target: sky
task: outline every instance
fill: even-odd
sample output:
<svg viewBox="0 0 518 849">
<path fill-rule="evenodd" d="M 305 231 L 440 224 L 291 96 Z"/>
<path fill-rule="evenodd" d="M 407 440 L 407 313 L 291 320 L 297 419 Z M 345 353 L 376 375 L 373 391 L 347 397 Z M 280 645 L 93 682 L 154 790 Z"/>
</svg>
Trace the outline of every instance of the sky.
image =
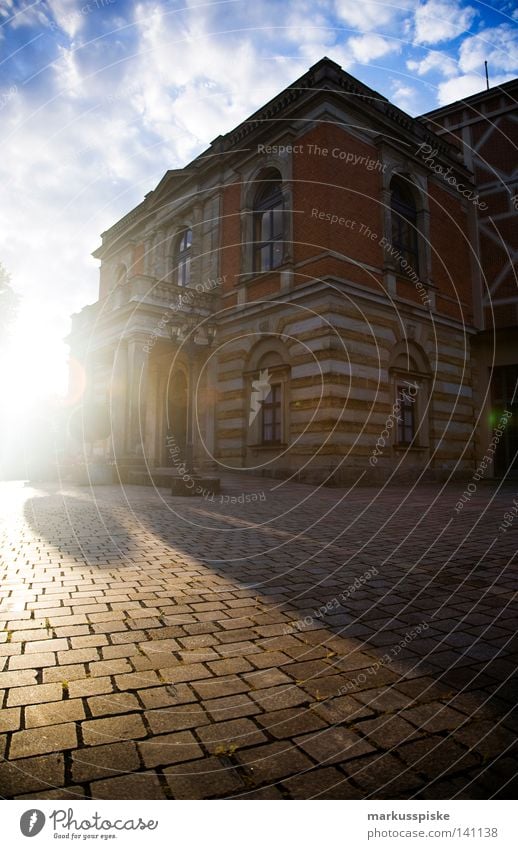
<svg viewBox="0 0 518 849">
<path fill-rule="evenodd" d="M 11 273 L 13 286 L 21 295 L 19 318 L 12 335 L 9 368 L 10 391 L 26 397 L 65 391 L 68 352 L 64 340 L 70 328 L 70 315 L 97 299 L 98 263 L 90 255 L 100 242 L 99 234 L 142 200 L 168 169 L 183 166 L 219 135 L 231 129 L 325 55 L 414 116 L 485 88 L 484 59 L 488 60 L 491 86 L 518 76 L 518 6 L 506 0 L 484 3 L 473 0 L 233 0 L 198 2 L 194 0 L 0 0 L 0 261 Z"/>
</svg>

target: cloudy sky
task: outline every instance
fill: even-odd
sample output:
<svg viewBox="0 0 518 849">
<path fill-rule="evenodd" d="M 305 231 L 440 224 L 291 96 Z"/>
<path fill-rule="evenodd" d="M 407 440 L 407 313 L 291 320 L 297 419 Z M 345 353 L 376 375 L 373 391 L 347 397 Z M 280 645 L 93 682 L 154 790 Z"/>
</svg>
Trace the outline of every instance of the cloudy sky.
<svg viewBox="0 0 518 849">
<path fill-rule="evenodd" d="M 183 165 L 219 134 L 229 130 L 325 54 L 413 115 L 484 89 L 484 59 L 488 60 L 492 86 L 518 75 L 518 14 L 515 3 L 502 0 L 486 3 L 475 0 L 319 0 L 142 0 L 0 0 L 0 123 L 2 139 L 0 160 L 1 200 L 0 259 L 23 297 L 12 356 L 26 368 L 22 380 L 34 382 L 42 391 L 59 388 L 65 374 L 66 348 L 62 340 L 68 331 L 70 314 L 96 299 L 98 271 L 90 252 L 99 244 L 99 233 L 136 204 L 158 181 L 166 169 Z"/>
</svg>

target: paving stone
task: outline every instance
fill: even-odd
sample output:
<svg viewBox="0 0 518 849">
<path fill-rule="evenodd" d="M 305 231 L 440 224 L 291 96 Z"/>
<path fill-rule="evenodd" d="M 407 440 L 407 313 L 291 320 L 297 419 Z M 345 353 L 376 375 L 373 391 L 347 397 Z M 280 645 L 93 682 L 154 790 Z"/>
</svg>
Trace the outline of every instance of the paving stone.
<svg viewBox="0 0 518 849">
<path fill-rule="evenodd" d="M 14 707 L 12 708 L 5 708 L 0 711 L 0 732 L 2 733 L 11 731 L 15 731 L 20 727 L 21 717 L 21 712 L 19 707 Z"/>
<path fill-rule="evenodd" d="M 0 793 L 4 798 L 11 799 L 19 794 L 52 789 L 65 783 L 64 754 L 56 753 L 50 755 L 0 762 Z"/>
<path fill-rule="evenodd" d="M 257 716 L 257 722 L 267 730 L 269 734 L 278 739 L 291 738 L 311 731 L 315 731 L 325 727 L 326 723 L 317 715 L 309 709 L 301 706 L 297 708 L 291 708 L 283 710 L 271 712 Z"/>
<path fill-rule="evenodd" d="M 207 681 L 195 681 L 192 685 L 193 689 L 199 696 L 203 700 L 221 697 L 244 692 L 249 691 L 249 685 L 236 676 L 229 677 L 223 676 L 215 679 L 211 679 Z"/>
<path fill-rule="evenodd" d="M 156 774 L 152 772 L 140 772 L 99 781 L 95 781 L 90 784 L 90 791 L 92 799 L 122 800 L 126 799 L 157 800 L 166 798 Z"/>
<path fill-rule="evenodd" d="M 206 700 L 203 704 L 205 708 L 214 720 L 218 722 L 239 717 L 255 715 L 261 712 L 261 708 L 256 704 L 245 694 L 237 694 L 237 695 L 216 699 Z"/>
<path fill-rule="evenodd" d="M 151 739 L 138 744 L 143 763 L 148 767 L 166 766 L 172 764 L 196 759 L 203 756 L 203 751 L 190 731 L 181 731 L 176 733 L 156 736 Z"/>
<path fill-rule="evenodd" d="M 236 759 L 246 768 L 250 782 L 258 784 L 268 781 L 276 781 L 292 775 L 297 774 L 314 766 L 313 762 L 302 752 L 287 741 L 283 742 L 279 741 L 236 753 Z"/>
<path fill-rule="evenodd" d="M 163 771 L 167 783 L 175 799 L 191 799 L 191 800 L 223 797 L 244 788 L 243 784 L 237 771 L 231 767 L 224 767 L 217 758 L 205 758 L 200 760 L 171 767 L 166 767 Z"/>
<path fill-rule="evenodd" d="M 111 693 L 115 690 L 110 678 L 106 677 L 90 678 L 78 679 L 67 682 L 66 686 L 70 698 L 78 698 Z"/>
<path fill-rule="evenodd" d="M 293 799 L 300 800 L 319 799 L 344 799 L 357 800 L 362 798 L 362 794 L 353 786 L 348 778 L 333 767 L 327 768 L 318 768 L 283 781 L 283 785 Z"/>
<path fill-rule="evenodd" d="M 314 732 L 308 735 L 294 738 L 295 743 L 318 762 L 326 765 L 344 762 L 348 760 L 372 753 L 375 749 L 367 740 L 363 739 L 357 734 L 348 729 L 337 727 Z"/>
<path fill-rule="evenodd" d="M 102 719 L 97 719 L 83 722 L 81 726 L 84 744 L 87 745 L 98 745 L 130 739 L 138 739 L 146 736 L 147 732 L 139 714 L 129 714 L 125 715 Z"/>
<path fill-rule="evenodd" d="M 60 701 L 63 697 L 63 689 L 61 684 L 54 683 L 50 684 L 35 685 L 23 687 L 14 687 L 9 690 L 7 700 L 8 706 L 35 704 Z"/>
<path fill-rule="evenodd" d="M 262 743 L 267 741 L 266 735 L 258 729 L 251 720 L 244 718 L 233 720 L 213 723 L 196 729 L 196 734 L 211 754 L 222 755 L 231 754 L 238 749 Z"/>
<path fill-rule="evenodd" d="M 293 685 L 282 685 L 255 691 L 251 691 L 250 695 L 264 710 L 271 711 L 308 703 L 308 696 L 303 690 Z"/>
<path fill-rule="evenodd" d="M 402 764 L 394 754 L 386 752 L 347 762 L 343 766 L 346 771 L 355 784 L 359 786 L 364 797 L 371 799 L 389 799 L 410 798 L 425 785 L 423 779 L 416 775 L 411 768 Z"/>
<path fill-rule="evenodd" d="M 205 712 L 199 704 L 187 704 L 182 706 L 146 711 L 144 715 L 153 733 L 158 734 L 166 732 L 198 727 L 210 721 Z"/>
<path fill-rule="evenodd" d="M 72 785 L 68 785 L 66 788 L 62 788 L 51 790 L 40 791 L 36 793 L 21 795 L 16 797 L 17 800 L 30 799 L 55 800 L 79 800 L 87 798 L 83 787 Z"/>
<path fill-rule="evenodd" d="M 153 708 L 164 707 L 194 702 L 198 699 L 188 685 L 184 684 L 175 684 L 141 690 L 137 690 L 137 694 L 146 708 Z"/>
<path fill-rule="evenodd" d="M 129 712 L 140 709 L 140 705 L 135 695 L 126 692 L 124 693 L 114 693 L 110 695 L 99 695 L 88 699 L 88 706 L 92 716 L 97 716 L 119 714 Z"/>
<path fill-rule="evenodd" d="M 51 752 L 57 752 L 67 749 L 71 749 L 77 747 L 77 732 L 75 723 L 67 723 L 59 725 L 55 725 L 16 732 L 12 735 L 9 753 L 12 759 L 31 756 Z"/>
<path fill-rule="evenodd" d="M 58 702 L 52 702 L 42 705 L 32 705 L 25 708 L 25 723 L 27 728 L 33 728 L 39 726 L 45 726 L 74 721 L 84 719 L 85 713 L 81 699 L 69 699 L 69 700 Z"/>
<path fill-rule="evenodd" d="M 129 741 L 78 749 L 72 752 L 72 780 L 80 783 L 94 779 L 112 777 L 118 773 L 124 773 L 136 771 L 141 767 L 136 744 Z"/>
</svg>

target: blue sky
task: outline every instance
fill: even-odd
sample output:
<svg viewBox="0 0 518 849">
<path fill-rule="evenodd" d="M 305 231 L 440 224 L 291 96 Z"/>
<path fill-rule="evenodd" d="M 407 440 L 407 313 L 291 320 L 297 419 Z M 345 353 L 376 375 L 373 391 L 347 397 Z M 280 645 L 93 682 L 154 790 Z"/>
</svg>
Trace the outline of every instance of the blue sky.
<svg viewBox="0 0 518 849">
<path fill-rule="evenodd" d="M 469 0 L 227 0 L 222 2 L 101 0 L 0 0 L 0 112 L 2 144 L 0 166 L 3 200 L 0 210 L 0 260 L 12 273 L 13 284 L 23 297 L 17 336 L 31 338 L 35 349 L 47 352 L 32 369 L 40 368 L 40 387 L 57 386 L 65 373 L 66 349 L 62 341 L 68 330 L 70 314 L 96 299 L 98 272 L 90 253 L 99 244 L 99 233 L 141 200 L 167 169 L 185 164 L 219 134 L 230 129 L 325 55 L 414 115 L 485 88 L 484 59 L 488 60 L 492 86 L 518 75 L 518 10 L 511 2 L 482 3 Z"/>
</svg>

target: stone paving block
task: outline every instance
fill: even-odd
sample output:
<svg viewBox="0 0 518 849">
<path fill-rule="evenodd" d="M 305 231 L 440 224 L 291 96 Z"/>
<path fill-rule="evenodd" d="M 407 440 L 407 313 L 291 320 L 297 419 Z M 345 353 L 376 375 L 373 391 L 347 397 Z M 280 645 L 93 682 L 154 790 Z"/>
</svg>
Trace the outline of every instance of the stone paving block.
<svg viewBox="0 0 518 849">
<path fill-rule="evenodd" d="M 308 704 L 308 696 L 306 692 L 294 685 L 282 685 L 278 686 L 250 692 L 250 696 L 266 711 L 272 711 L 304 704 Z"/>
<path fill-rule="evenodd" d="M 112 693 L 115 689 L 110 677 L 100 677 L 98 678 L 85 678 L 73 680 L 66 683 L 66 687 L 70 698 L 79 698 L 103 694 Z"/>
<path fill-rule="evenodd" d="M 69 700 L 58 702 L 52 702 L 42 705 L 33 705 L 25 707 L 25 723 L 27 728 L 33 728 L 39 726 L 44 726 L 80 720 L 84 718 L 85 714 L 81 699 L 69 699 Z"/>
<path fill-rule="evenodd" d="M 86 721 L 81 724 L 83 739 L 85 745 L 99 745 L 126 740 L 138 739 L 146 736 L 147 732 L 140 715 L 136 714 L 128 714 L 109 718 Z"/>
<path fill-rule="evenodd" d="M 69 649 L 58 653 L 58 660 L 60 665 L 75 664 L 80 664 L 89 662 L 99 660 L 99 655 L 98 650 L 94 647 L 86 647 L 88 648 L 76 649 Z"/>
<path fill-rule="evenodd" d="M 0 688 L 11 688 L 28 686 L 36 683 L 36 671 L 32 669 L 26 669 L 24 670 L 9 671 L 0 673 Z"/>
<path fill-rule="evenodd" d="M 9 659 L 9 670 L 34 669 L 51 666 L 55 666 L 56 662 L 56 655 L 51 652 L 38 652 L 40 653 L 25 654 L 13 656 Z"/>
<path fill-rule="evenodd" d="M 190 800 L 224 797 L 238 790 L 244 789 L 244 785 L 237 771 L 231 767 L 225 767 L 217 758 L 205 758 L 200 760 L 165 768 L 163 772 L 174 798 Z"/>
<path fill-rule="evenodd" d="M 153 733 L 160 734 L 166 732 L 194 728 L 210 722 L 210 719 L 200 705 L 196 704 L 188 704 L 169 708 L 149 710 L 144 713 L 145 717 Z"/>
<path fill-rule="evenodd" d="M 205 708 L 216 722 L 253 715 L 261 713 L 261 708 L 256 704 L 245 694 L 236 694 L 236 695 L 215 699 L 208 700 L 202 703 Z"/>
<path fill-rule="evenodd" d="M 420 731 L 434 733 L 447 730 L 453 730 L 464 723 L 466 719 L 464 715 L 438 702 L 432 702 L 432 703 L 411 708 L 400 713 L 401 717 L 416 726 Z"/>
<path fill-rule="evenodd" d="M 389 799 L 410 798 L 423 786 L 424 782 L 413 770 L 403 764 L 394 754 L 385 752 L 350 761 L 344 764 L 345 771 L 360 789 L 365 798 L 380 799 Z"/>
<path fill-rule="evenodd" d="M 116 687 L 120 690 L 132 690 L 162 684 L 166 680 L 155 671 L 144 671 L 118 675 L 115 676 Z"/>
<path fill-rule="evenodd" d="M 236 676 L 220 676 L 222 677 L 213 678 L 207 681 L 194 681 L 192 685 L 193 689 L 202 700 L 212 699 L 244 692 L 248 691 L 250 688 L 247 683 Z"/>
<path fill-rule="evenodd" d="M 226 660 L 208 661 L 206 665 L 215 675 L 228 675 L 247 671 L 251 671 L 255 668 L 249 663 L 247 659 L 239 657 L 235 657 Z"/>
<path fill-rule="evenodd" d="M 67 749 L 71 749 L 77 747 L 77 732 L 75 723 L 64 723 L 66 724 L 35 728 L 28 730 L 18 731 L 12 735 L 10 747 L 10 758 L 15 759 L 50 752 L 57 752 Z"/>
<path fill-rule="evenodd" d="M 73 649 L 78 649 L 92 647 L 100 647 L 108 645 L 108 640 L 106 635 L 100 634 L 95 635 L 89 634 L 72 637 L 70 641 Z"/>
<path fill-rule="evenodd" d="M 316 731 L 325 727 L 327 723 L 310 709 L 301 706 L 294 708 L 290 708 L 258 715 L 255 720 L 272 736 L 279 739 L 291 738 L 312 731 Z"/>
<path fill-rule="evenodd" d="M 282 742 L 281 741 L 255 747 L 236 754 L 236 758 L 246 769 L 250 783 L 260 784 L 266 781 L 270 782 L 280 780 L 291 775 L 295 775 L 314 766 L 313 762 L 301 751 L 288 741 Z"/>
<path fill-rule="evenodd" d="M 161 667 L 158 671 L 160 676 L 168 683 L 179 683 L 184 682 L 191 683 L 197 680 L 204 679 L 210 677 L 210 672 L 207 667 L 201 664 L 177 664 L 165 667 Z"/>
<path fill-rule="evenodd" d="M 72 752 L 72 780 L 79 783 L 98 778 L 108 778 L 120 773 L 132 772 L 141 768 L 136 743 L 129 741 L 78 749 Z"/>
<path fill-rule="evenodd" d="M 211 754 L 222 755 L 228 755 L 239 749 L 262 743 L 268 741 L 266 736 L 250 719 L 243 718 L 234 720 L 213 723 L 196 729 L 196 734 Z"/>
<path fill-rule="evenodd" d="M 3 733 L 11 731 L 15 731 L 20 727 L 21 719 L 21 713 L 20 708 L 12 707 L 14 708 L 5 708 L 0 711 L 0 732 Z"/>
<path fill-rule="evenodd" d="M 52 789 L 63 785 L 65 780 L 64 755 L 56 752 L 55 754 L 31 758 L 23 758 L 19 760 L 5 761 L 0 762 L 0 795 L 5 798 L 10 799 L 23 793 Z"/>
<path fill-rule="evenodd" d="M 330 728 L 303 736 L 294 738 L 295 743 L 318 762 L 327 765 L 339 763 L 371 753 L 375 751 L 374 747 L 366 740 L 361 738 L 358 734 L 348 729 L 339 727 L 337 728 Z"/>
<path fill-rule="evenodd" d="M 8 693 L 7 702 L 8 706 L 35 704 L 60 701 L 63 697 L 63 690 L 61 684 L 56 683 L 11 688 Z"/>
<path fill-rule="evenodd" d="M 107 660 L 92 662 L 89 665 L 89 669 L 91 677 L 100 677 L 118 675 L 131 672 L 132 668 L 129 662 L 126 659 L 121 658 L 117 659 Z"/>
<path fill-rule="evenodd" d="M 198 699 L 188 685 L 184 684 L 176 684 L 174 685 L 168 685 L 146 689 L 138 690 L 137 694 L 146 708 L 150 709 L 153 708 L 163 707 L 195 702 Z"/>
<path fill-rule="evenodd" d="M 60 639 L 49 639 L 44 642 L 40 640 L 39 641 L 27 642 L 25 644 L 24 651 L 25 655 L 44 652 L 55 652 L 67 649 L 68 645 L 67 641 L 64 637 Z"/>
<path fill-rule="evenodd" d="M 63 680 L 70 681 L 78 679 L 84 679 L 87 674 L 85 665 L 79 664 L 72 664 L 70 665 L 63 665 L 43 669 L 43 679 L 44 683 L 62 682 Z"/>
<path fill-rule="evenodd" d="M 152 772 L 142 772 L 118 777 L 92 782 L 89 788 L 93 799 L 117 800 L 122 799 L 156 800 L 166 798 L 156 774 Z"/>
<path fill-rule="evenodd" d="M 363 798 L 361 792 L 351 784 L 350 780 L 335 768 L 331 767 L 315 768 L 308 772 L 289 778 L 282 782 L 283 786 L 289 793 L 291 798 L 297 800 L 307 800 L 311 799 L 322 800 L 344 799 L 357 800 Z"/>
<path fill-rule="evenodd" d="M 181 731 L 177 733 L 155 736 L 151 739 L 137 744 L 145 767 L 165 766 L 185 761 L 194 760 L 203 756 L 203 752 L 192 733 L 188 731 Z"/>
<path fill-rule="evenodd" d="M 84 788 L 73 785 L 69 785 L 65 788 L 41 791 L 34 793 L 21 795 L 16 797 L 17 800 L 31 799 L 54 800 L 81 800 L 87 798 Z"/>
<path fill-rule="evenodd" d="M 114 693 L 110 695 L 101 695 L 92 697 L 88 699 L 88 706 L 92 716 L 113 715 L 139 710 L 141 707 L 136 696 L 130 693 L 125 692 L 123 693 Z"/>
</svg>

